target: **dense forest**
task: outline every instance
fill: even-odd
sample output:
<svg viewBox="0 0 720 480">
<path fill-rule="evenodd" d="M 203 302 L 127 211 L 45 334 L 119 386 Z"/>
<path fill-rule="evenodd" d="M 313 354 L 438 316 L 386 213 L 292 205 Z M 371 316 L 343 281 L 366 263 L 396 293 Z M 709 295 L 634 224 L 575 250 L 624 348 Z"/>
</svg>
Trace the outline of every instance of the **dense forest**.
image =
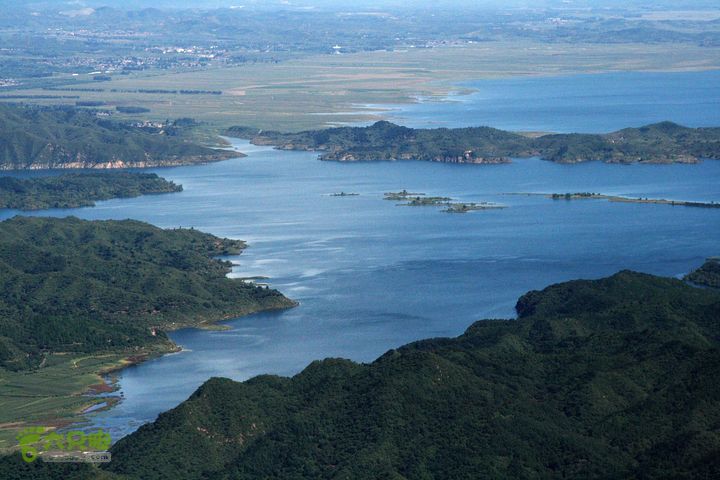
<svg viewBox="0 0 720 480">
<path fill-rule="evenodd" d="M 460 338 L 423 340 L 388 352 L 370 365 L 338 359 L 318 360 L 292 379 L 265 375 L 242 383 L 217 378 L 209 380 L 186 401 L 112 447 L 113 461 L 96 474 L 128 479 L 296 479 L 381 478 L 406 479 L 637 478 L 641 479 L 718 478 L 720 471 L 720 291 L 692 287 L 681 281 L 625 271 L 608 278 L 591 281 L 573 281 L 530 292 L 517 301 L 518 320 L 487 320 L 476 322 Z M 0 462 L 2 478 L 50 478 L 51 471 L 69 478 L 91 478 L 95 467 L 24 465 L 17 454 Z"/>
<path fill-rule="evenodd" d="M 238 254 L 244 249 L 244 242 L 220 238 L 191 229 L 164 230 L 138 221 L 84 221 L 72 217 L 62 219 L 16 217 L 0 223 L 0 325 L 0 367 L 17 370 L 38 366 L 45 352 L 82 352 L 115 351 L 168 343 L 163 330 L 236 316 L 267 309 L 291 307 L 295 304 L 276 291 L 225 277 L 230 270 L 230 264 L 212 257 Z M 158 329 L 155 336 L 150 329 L 154 327 Z"/>
<path fill-rule="evenodd" d="M 80 173 L 55 176 L 22 178 L 14 177 L 0 177 L 0 208 L 27 210 L 36 210 L 54 208 L 75 208 L 95 205 L 96 201 L 118 198 L 131 198 L 143 195 L 178 192 L 182 191 L 182 187 L 162 178 L 155 174 L 116 172 L 106 173 Z"/>
<path fill-rule="evenodd" d="M 178 129 L 148 129 L 99 117 L 94 112 L 70 107 L 43 107 L 0 104 L 0 170 L 71 168 L 119 168 L 182 165 L 217 161 L 240 156 L 236 152 L 212 149 L 195 144 L 183 135 L 178 135 Z"/>
<path fill-rule="evenodd" d="M 711 257 L 699 268 L 687 275 L 685 279 L 695 284 L 715 288 L 720 288 L 720 257 Z"/>
<path fill-rule="evenodd" d="M 459 163 L 507 163 L 510 157 L 525 157 L 538 156 L 554 162 L 569 163 L 588 161 L 601 161 L 611 163 L 694 163 L 704 158 L 720 159 L 720 128 L 688 128 L 667 121 L 639 128 L 630 128 L 607 134 L 550 134 L 535 138 L 487 127 L 423 129 L 406 128 L 382 120 L 369 127 L 343 127 L 295 133 L 263 131 L 245 127 L 233 127 L 226 131 L 227 135 L 251 140 L 255 144 L 273 145 L 280 149 L 321 151 L 320 160 L 350 161 L 395 160 L 420 160 Z"/>
<path fill-rule="evenodd" d="M 115 446 L 110 470 L 137 478 L 399 478 L 709 478 L 720 472 L 720 405 L 716 402 L 720 391 L 720 292 L 689 287 L 684 282 L 625 271 L 604 280 L 569 282 L 526 294 L 517 302 L 518 321 L 480 320 L 458 338 L 421 341 L 389 352 L 368 366 L 337 359 L 316 362 L 292 379 L 265 376 L 243 383 L 211 379 L 186 402 Z"/>
</svg>

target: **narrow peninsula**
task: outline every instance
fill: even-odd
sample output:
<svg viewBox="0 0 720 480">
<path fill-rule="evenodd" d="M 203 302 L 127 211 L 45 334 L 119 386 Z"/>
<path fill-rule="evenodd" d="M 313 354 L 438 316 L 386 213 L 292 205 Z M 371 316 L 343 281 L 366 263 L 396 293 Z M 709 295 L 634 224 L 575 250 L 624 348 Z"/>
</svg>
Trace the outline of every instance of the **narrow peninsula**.
<svg viewBox="0 0 720 480">
<path fill-rule="evenodd" d="M 630 203 L 653 204 L 677 206 L 683 206 L 701 208 L 720 208 L 720 203 L 712 202 L 704 202 L 680 200 L 656 199 L 644 197 L 633 198 L 631 197 L 584 192 L 579 193 L 551 194 L 548 196 L 555 200 L 597 199 L 603 200 L 607 200 L 611 202 Z"/>
<path fill-rule="evenodd" d="M 569 193 L 510 193 L 505 195 L 542 196 L 554 200 L 564 200 L 568 201 L 575 200 L 604 200 L 619 203 L 653 204 L 660 205 L 679 206 L 699 208 L 720 208 L 720 203 L 712 201 L 710 202 L 705 202 L 682 200 L 672 200 L 659 198 L 639 197 L 632 197 L 616 195 L 608 195 L 599 193 L 585 192 L 577 192 Z"/>
<path fill-rule="evenodd" d="M 294 307 L 296 303 L 275 290 L 249 281 L 227 278 L 232 264 L 217 257 L 241 254 L 246 245 L 243 241 L 221 238 L 192 229 L 165 230 L 137 221 L 86 221 L 75 218 L 15 217 L 0 223 L 0 367 L 0 382 L 6 386 L 0 398 L 0 435 L 4 428 L 21 428 L 24 423 L 41 421 L 51 425 L 71 420 L 99 399 L 80 395 L 92 385 L 102 383 L 99 373 L 177 349 L 165 332 L 184 327 L 198 327 L 260 311 Z"/>
<path fill-rule="evenodd" d="M 182 192 L 182 187 L 155 174 L 118 172 L 63 174 L 62 175 L 24 178 L 4 176 L 0 178 L 0 209 L 37 210 L 56 208 L 74 208 L 94 206 L 96 201 L 108 200 L 118 198 L 131 198 L 145 195 Z"/>
</svg>

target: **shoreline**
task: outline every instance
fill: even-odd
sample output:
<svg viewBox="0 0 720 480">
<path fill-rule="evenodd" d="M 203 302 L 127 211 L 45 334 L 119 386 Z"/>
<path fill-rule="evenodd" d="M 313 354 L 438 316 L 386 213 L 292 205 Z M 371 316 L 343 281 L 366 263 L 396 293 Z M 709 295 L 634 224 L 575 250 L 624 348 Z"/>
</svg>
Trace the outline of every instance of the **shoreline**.
<svg viewBox="0 0 720 480">
<path fill-rule="evenodd" d="M 99 375 L 102 381 L 83 391 L 83 394 L 92 394 L 90 388 L 96 387 L 100 390 L 105 390 L 93 392 L 94 394 L 107 393 L 117 391 L 118 387 L 112 386 L 105 378 L 114 373 L 119 373 L 127 368 L 141 364 L 165 356 L 184 352 L 183 346 L 175 344 L 171 339 L 171 343 L 168 349 L 164 349 L 145 351 L 140 351 L 124 357 L 113 365 L 102 369 L 98 371 L 97 375 Z M 187 329 L 193 329 L 213 331 L 217 330 L 222 331 L 231 329 L 231 327 L 220 325 L 220 323 L 242 318 L 253 314 L 265 312 L 286 310 L 297 307 L 301 304 L 293 299 L 289 299 L 292 305 L 286 307 L 271 307 L 258 309 L 238 315 L 230 314 L 223 317 L 217 320 L 203 321 L 194 325 L 178 325 L 167 329 L 166 332 L 172 332 Z M 110 398 L 108 397 L 95 397 L 98 398 Z"/>
<path fill-rule="evenodd" d="M 106 411 L 120 404 L 125 397 L 112 394 L 120 389 L 118 374 L 127 368 L 166 356 L 184 352 L 183 347 L 171 341 L 166 348 L 146 348 L 131 352 L 99 352 L 95 355 L 81 356 L 73 361 L 96 360 L 101 361 L 105 357 L 110 356 L 114 358 L 102 363 L 92 372 L 87 372 L 95 377 L 91 383 L 87 382 L 72 392 L 60 396 L 70 398 L 74 397 L 87 399 L 73 408 L 39 420 L 11 420 L 0 424 L 0 452 L 11 452 L 17 450 L 17 445 L 12 440 L 17 432 L 29 426 L 39 426 L 54 430 L 76 426 L 81 429 L 89 424 L 88 416 Z M 275 306 L 254 309 L 238 314 L 227 314 L 215 320 L 206 320 L 193 324 L 174 325 L 164 331 L 169 332 L 190 328 L 205 330 L 226 330 L 230 328 L 219 325 L 213 329 L 213 324 L 239 319 L 256 313 L 286 310 L 299 306 L 300 302 L 288 298 L 289 306 Z M 10 445 L 1 445 L 10 441 Z M 103 407 L 96 407 L 104 403 Z"/>
<path fill-rule="evenodd" d="M 420 95 L 416 94 L 402 95 L 394 103 L 365 103 L 351 105 L 349 112 L 332 112 L 333 115 L 344 115 L 365 118 L 354 121 L 343 122 L 342 125 L 327 124 L 325 128 L 331 128 L 339 126 L 363 126 L 369 122 L 385 120 L 391 122 L 400 120 L 397 115 L 405 113 L 403 107 L 426 104 L 463 103 L 471 95 L 480 93 L 482 89 L 468 84 L 478 82 L 500 80 L 511 80 L 535 78 L 551 78 L 608 75 L 622 73 L 664 73 L 671 74 L 711 72 L 720 71 L 720 66 L 707 66 L 677 66 L 669 68 L 621 68 L 592 69 L 584 71 L 568 71 L 546 72 L 542 71 L 520 72 L 486 73 L 459 81 L 447 80 L 437 80 L 429 82 L 427 94 Z M 540 132 L 513 131 L 519 134 L 535 134 Z M 546 135 L 561 132 L 541 132 Z M 328 115 L 328 113 L 317 113 L 314 115 Z"/>
<path fill-rule="evenodd" d="M 80 162 L 52 163 L 36 163 L 23 166 L 9 165 L 6 164 L 0 165 L 0 172 L 46 172 L 76 170 L 81 171 L 122 171 L 160 169 L 204 165 L 226 161 L 234 159 L 248 157 L 245 153 L 232 149 L 217 148 L 218 151 L 233 153 L 233 155 L 209 155 L 202 159 L 196 161 L 189 157 L 185 160 L 149 161 L 127 162 L 120 160 L 102 163 Z"/>
<path fill-rule="evenodd" d="M 575 200 L 605 200 L 610 202 L 621 203 L 651 204 L 700 208 L 720 208 L 720 202 L 713 201 L 709 202 L 647 198 L 640 197 L 636 198 L 618 195 L 611 195 L 595 193 L 540 193 L 519 192 L 515 193 L 505 193 L 502 195 L 531 196 L 542 196 L 549 199 L 570 201 Z"/>
</svg>

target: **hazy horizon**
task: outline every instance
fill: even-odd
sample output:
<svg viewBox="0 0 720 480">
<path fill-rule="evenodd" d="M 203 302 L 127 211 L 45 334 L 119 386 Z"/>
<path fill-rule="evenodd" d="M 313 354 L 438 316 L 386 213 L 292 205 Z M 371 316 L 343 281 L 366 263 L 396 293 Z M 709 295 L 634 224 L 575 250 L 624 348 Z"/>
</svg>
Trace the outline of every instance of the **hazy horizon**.
<svg viewBox="0 0 720 480">
<path fill-rule="evenodd" d="M 147 8 L 180 9 L 248 8 L 253 9 L 275 9 L 314 8 L 334 10 L 353 10 L 367 8 L 422 9 L 430 7 L 435 8 L 462 8 L 475 7 L 479 9 L 486 8 L 616 8 L 639 8 L 651 10 L 684 9 L 698 10 L 719 8 L 715 2 L 708 0 L 672 1 L 668 0 L 654 1 L 625 1 L 615 0 L 599 2 L 594 0 L 543 0 L 539 1 L 519 0 L 502 1 L 498 0 L 418 0 L 410 3 L 400 0 L 359 0 L 341 3 L 331 0 L 191 0 L 180 4 L 173 0 L 128 0 L 119 5 L 115 2 L 108 0 L 30 0 L 19 6 L 15 0 L 0 0 L 0 6 L 22 8 L 74 9 L 108 7 L 120 9 L 142 9 Z"/>
</svg>

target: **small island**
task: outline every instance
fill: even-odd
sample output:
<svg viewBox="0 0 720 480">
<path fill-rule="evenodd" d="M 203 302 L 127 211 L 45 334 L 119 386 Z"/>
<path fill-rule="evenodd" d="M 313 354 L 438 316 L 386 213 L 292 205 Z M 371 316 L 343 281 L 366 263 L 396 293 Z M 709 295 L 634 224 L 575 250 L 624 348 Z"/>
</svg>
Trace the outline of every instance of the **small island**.
<svg viewBox="0 0 720 480">
<path fill-rule="evenodd" d="M 670 122 L 663 122 L 638 128 L 629 128 L 606 134 L 559 134 L 527 135 L 486 127 L 419 129 L 403 127 L 384 120 L 367 127 L 341 127 L 292 133 L 259 130 L 246 127 L 232 127 L 225 132 L 228 136 L 246 139 L 257 145 L 271 145 L 283 150 L 319 151 L 321 160 L 346 162 L 361 161 L 391 161 L 414 160 L 466 164 L 501 164 L 510 162 L 512 158 L 538 157 L 558 163 L 576 163 L 588 161 L 600 161 L 608 163 L 696 163 L 703 159 L 720 159 L 720 128 L 689 128 Z"/>
<path fill-rule="evenodd" d="M 432 197 L 420 196 L 415 197 L 407 197 L 407 203 L 399 204 L 405 206 L 440 206 L 449 205 L 452 199 L 448 197 L 430 196 Z"/>
<path fill-rule="evenodd" d="M 613 202 L 631 203 L 654 204 L 703 208 L 720 208 L 720 203 L 712 202 L 704 202 L 677 200 L 657 199 L 639 197 L 635 198 L 613 195 L 607 195 L 598 193 L 582 192 L 574 193 L 556 193 L 545 195 L 554 200 L 565 200 L 594 199 L 605 200 Z"/>
<path fill-rule="evenodd" d="M 118 172 L 96 173 L 88 173 L 66 174 L 55 176 L 23 178 L 13 177 L 0 177 L 0 209 L 36 210 L 56 208 L 74 208 L 94 206 L 96 201 L 108 200 L 118 198 L 131 198 L 144 195 L 182 192 L 182 187 L 155 174 Z"/>
<path fill-rule="evenodd" d="M 493 209 L 501 209 L 508 208 L 504 205 L 496 204 L 485 202 L 479 203 L 453 203 L 448 206 L 443 212 L 448 213 L 467 213 L 473 211 L 479 211 Z"/>
<path fill-rule="evenodd" d="M 384 193 L 384 199 L 394 201 L 403 201 L 407 200 L 411 197 L 416 197 L 425 196 L 425 193 L 418 193 L 410 192 L 404 189 L 404 190 L 397 192 L 388 192 Z"/>
<path fill-rule="evenodd" d="M 406 190 L 404 190 L 397 192 L 388 192 L 384 194 L 384 200 L 406 202 L 398 204 L 400 206 L 444 206 L 449 205 L 452 200 L 450 197 L 434 196 L 428 196 L 424 193 L 414 193 Z"/>
<path fill-rule="evenodd" d="M 421 207 L 434 206 L 447 207 L 441 211 L 448 213 L 466 213 L 475 211 L 506 208 L 506 206 L 487 202 L 474 203 L 462 202 L 454 202 L 452 198 L 441 196 L 428 196 L 424 193 L 416 193 L 404 190 L 397 192 L 388 192 L 384 194 L 384 200 L 401 201 L 406 203 L 398 203 L 399 206 Z"/>
</svg>

